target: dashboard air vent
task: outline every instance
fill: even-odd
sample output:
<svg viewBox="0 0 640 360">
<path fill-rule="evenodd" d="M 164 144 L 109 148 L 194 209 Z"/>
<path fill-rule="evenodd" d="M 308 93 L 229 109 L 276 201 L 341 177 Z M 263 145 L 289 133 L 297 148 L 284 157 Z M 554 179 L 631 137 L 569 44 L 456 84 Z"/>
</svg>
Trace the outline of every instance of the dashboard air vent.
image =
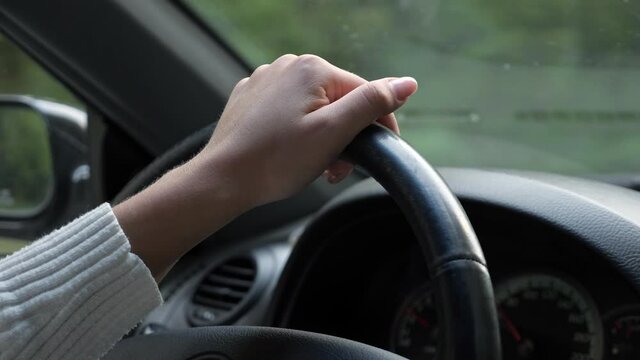
<svg viewBox="0 0 640 360">
<path fill-rule="evenodd" d="M 257 263 L 252 257 L 235 257 L 224 262 L 212 269 L 201 281 L 198 285 L 192 299 L 192 306 L 188 316 L 190 323 L 195 326 L 206 326 L 224 324 L 234 320 L 241 312 L 247 303 L 256 280 L 257 272 Z"/>
</svg>

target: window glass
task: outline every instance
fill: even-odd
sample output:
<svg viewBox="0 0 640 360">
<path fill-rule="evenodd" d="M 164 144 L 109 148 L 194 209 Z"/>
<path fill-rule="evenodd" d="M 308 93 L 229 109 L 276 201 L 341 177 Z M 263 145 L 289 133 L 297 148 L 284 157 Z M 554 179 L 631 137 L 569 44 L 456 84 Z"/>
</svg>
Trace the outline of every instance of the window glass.
<svg viewBox="0 0 640 360">
<path fill-rule="evenodd" d="M 79 100 L 66 88 L 56 79 L 49 74 L 38 64 L 28 56 L 7 38 L 0 35 L 0 94 L 10 94 L 29 95 L 40 98 L 47 99 L 82 108 L 83 106 Z"/>
<path fill-rule="evenodd" d="M 40 114 L 28 108 L 19 106 L 11 107 L 3 105 L 0 109 L 0 216 L 23 218 L 36 214 L 48 203 L 52 194 L 54 178 L 51 151 L 46 124 Z"/>
<path fill-rule="evenodd" d="M 53 184 L 53 168 L 47 131 L 44 121 L 39 115 L 29 109 L 5 106 L 0 111 L 0 216 L 13 218 L 32 213 L 49 200 L 52 194 Z M 15 45 L 0 35 L 0 95 L 28 95 L 82 108 L 82 103 L 59 82 Z M 5 236 L 0 227 L 0 256 L 10 253 L 26 245 L 28 241 Z"/>
<path fill-rule="evenodd" d="M 267 63 L 284 53 L 315 53 L 342 67 L 371 79 L 393 75 L 410 75 L 418 79 L 421 89 L 398 114 L 403 136 L 427 158 L 437 165 L 487 167 L 540 170 L 571 174 L 636 173 L 640 171 L 640 55 L 640 2 L 587 0 L 497 0 L 483 1 L 447 0 L 367 0 L 357 1 L 323 0 L 242 1 L 222 0 L 186 0 L 187 4 L 252 65 Z"/>
</svg>

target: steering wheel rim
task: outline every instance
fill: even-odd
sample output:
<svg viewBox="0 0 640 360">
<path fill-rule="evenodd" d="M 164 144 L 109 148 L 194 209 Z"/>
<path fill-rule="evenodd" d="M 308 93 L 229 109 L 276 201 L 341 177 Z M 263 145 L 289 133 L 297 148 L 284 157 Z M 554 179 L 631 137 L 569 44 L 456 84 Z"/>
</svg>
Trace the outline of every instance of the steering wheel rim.
<svg viewBox="0 0 640 360">
<path fill-rule="evenodd" d="M 387 191 L 395 201 L 412 228 L 425 257 L 434 291 L 437 312 L 441 319 L 441 339 L 440 358 L 453 360 L 472 359 L 501 359 L 499 327 L 492 284 L 482 249 L 471 224 L 458 200 L 436 170 L 419 154 L 399 137 L 387 129 L 375 124 L 365 129 L 345 150 L 347 158 L 366 169 Z"/>
<path fill-rule="evenodd" d="M 499 328 L 491 282 L 482 250 L 463 209 L 442 178 L 422 157 L 399 137 L 381 126 L 372 125 L 361 132 L 347 148 L 342 156 L 367 170 L 388 192 L 394 199 L 412 227 L 427 261 L 436 299 L 436 307 L 442 323 L 440 358 L 453 360 L 472 359 L 501 359 Z M 137 192 L 164 172 L 198 151 L 207 141 L 213 127 L 207 127 L 190 137 L 155 161 L 131 181 L 114 200 L 118 202 Z M 339 346 L 328 336 L 288 330 L 275 334 L 268 328 L 254 328 L 248 332 L 255 335 L 262 332 L 278 339 L 282 336 L 295 338 L 302 333 L 315 340 L 309 343 L 310 350 L 314 350 L 327 340 L 335 350 L 336 358 L 343 358 L 340 352 L 362 355 L 361 359 L 390 359 L 391 353 L 371 347 L 354 347 L 353 342 L 340 342 Z M 121 341 L 106 359 L 119 359 L 130 358 L 135 354 L 149 356 L 148 352 L 135 352 L 143 348 L 137 344 L 153 342 L 160 346 L 152 347 L 159 357 L 166 355 L 171 349 L 166 347 L 166 342 L 156 342 L 156 338 L 168 335 L 147 335 L 143 341 L 136 337 Z M 220 354 L 231 354 L 234 349 L 216 350 L 216 344 L 208 342 L 212 339 L 220 339 L 220 332 L 228 328 L 217 327 L 175 332 L 174 336 L 200 340 L 197 344 L 206 343 L 209 351 Z M 286 358 L 279 354 L 261 354 L 262 358 L 273 357 Z M 241 357 L 235 352 L 233 360 L 251 360 L 248 356 Z M 184 345 L 172 343 L 184 350 Z M 168 360 L 175 357 L 161 357 Z M 237 341 L 247 346 L 247 342 Z"/>
</svg>

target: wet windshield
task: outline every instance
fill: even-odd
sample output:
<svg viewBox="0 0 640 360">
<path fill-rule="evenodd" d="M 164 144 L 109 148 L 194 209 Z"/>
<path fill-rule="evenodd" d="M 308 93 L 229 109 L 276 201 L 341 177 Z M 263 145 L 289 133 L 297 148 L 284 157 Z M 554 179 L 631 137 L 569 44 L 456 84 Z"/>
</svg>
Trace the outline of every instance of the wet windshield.
<svg viewBox="0 0 640 360">
<path fill-rule="evenodd" d="M 619 0 L 509 0 L 473 1 L 404 0 L 396 1 L 286 0 L 278 1 L 186 0 L 187 4 L 242 57 L 253 66 L 272 61 L 282 53 L 315 53 L 340 66 L 370 79 L 391 75 L 411 75 L 419 81 L 421 89 L 398 114 L 403 136 L 427 158 L 437 165 L 505 168 L 539 170 L 571 174 L 639 173 L 640 164 L 640 2 Z"/>
</svg>

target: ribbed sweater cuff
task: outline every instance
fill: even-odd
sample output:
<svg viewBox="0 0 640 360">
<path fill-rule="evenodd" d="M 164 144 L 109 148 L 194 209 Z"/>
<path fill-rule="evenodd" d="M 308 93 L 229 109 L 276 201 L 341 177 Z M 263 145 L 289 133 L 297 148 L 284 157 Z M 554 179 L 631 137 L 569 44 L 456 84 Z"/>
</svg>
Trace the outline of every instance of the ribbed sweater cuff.
<svg viewBox="0 0 640 360">
<path fill-rule="evenodd" d="M 155 281 L 148 269 L 138 257 L 130 252 L 130 245 L 108 203 L 99 207 L 19 251 L 0 261 L 0 359 L 97 359 L 112 347 L 126 332 L 137 324 L 151 310 L 161 304 L 162 300 Z"/>
</svg>

